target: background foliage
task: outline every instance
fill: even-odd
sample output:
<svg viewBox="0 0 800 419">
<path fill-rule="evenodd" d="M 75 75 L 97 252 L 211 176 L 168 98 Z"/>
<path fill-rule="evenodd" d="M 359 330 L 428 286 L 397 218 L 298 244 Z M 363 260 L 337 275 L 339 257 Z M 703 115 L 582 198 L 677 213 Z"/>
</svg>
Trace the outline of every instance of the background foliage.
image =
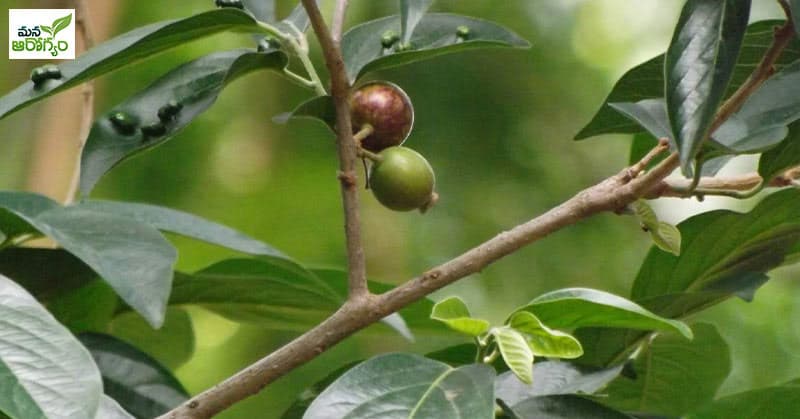
<svg viewBox="0 0 800 419">
<path fill-rule="evenodd" d="M 682 0 L 623 1 L 605 0 L 542 2 L 511 0 L 498 7 L 495 2 L 439 0 L 431 10 L 483 17 L 507 26 L 534 43 L 531 51 L 494 51 L 460 54 L 369 76 L 398 82 L 415 102 L 416 126 L 407 144 L 425 154 L 437 172 L 438 206 L 427 214 L 389 212 L 367 193 L 363 194 L 365 239 L 370 277 L 396 284 L 498 232 L 545 210 L 627 163 L 629 136 L 575 143 L 570 139 L 586 123 L 622 72 L 666 49 Z M 331 133 L 321 124 L 298 121 L 279 126 L 270 120 L 308 97 L 308 92 L 286 83 L 274 73 L 261 73 L 236 80 L 220 97 L 213 109 L 156 152 L 139 155 L 102 179 L 92 197 L 144 202 L 182 209 L 238 229 L 272 244 L 305 264 L 342 267 L 345 260 L 338 186 L 334 175 L 337 165 Z M 626 296 L 651 242 L 632 219 L 607 215 L 593 218 L 548 238 L 547 245 L 533 245 L 436 295 L 460 295 L 476 315 L 500 324 L 511 308 L 523 305 L 539 294 L 562 287 L 593 287 Z M 701 314 L 699 320 L 713 322 L 730 346 L 734 369 L 723 385 L 722 395 L 780 383 L 800 374 L 800 360 L 793 349 L 800 345 L 800 330 L 780 321 L 795 318 L 800 307 L 800 286 L 793 280 L 798 268 L 778 270 L 751 304 L 734 299 Z M 294 333 L 267 332 L 255 325 L 238 325 L 206 310 L 170 311 L 164 331 L 151 333 L 136 317 L 118 319 L 116 327 L 138 343 L 151 342 L 150 353 L 170 367 L 178 366 L 177 376 L 192 394 L 206 388 L 290 339 Z M 343 364 L 384 351 L 428 352 L 452 342 L 425 338 L 413 345 L 397 337 L 377 339 L 362 332 L 261 393 L 221 414 L 219 418 L 278 417 L 301 390 Z M 31 190 L 32 179 L 41 175 L 41 162 L 56 158 L 41 144 L 69 122 L 55 115 L 47 101 L 0 121 L 4 153 L 0 154 L 0 189 Z M 223 47 L 251 46 L 246 36 L 225 34 L 173 50 L 142 65 L 103 77 L 97 84 L 97 112 L 123 100 L 175 65 Z M 127 0 L 115 0 L 107 13 L 108 33 L 117 34 L 142 24 L 196 13 L 212 8 L 211 0 L 183 1 L 164 7 Z M 192 272 L 235 253 L 175 236 L 180 253 L 177 268 Z M 347 21 L 357 22 L 395 13 L 396 1 L 353 2 Z M 0 60 L 0 91 L 8 91 L 24 80 L 35 63 Z M 190 324 L 196 331 L 195 353 L 169 342 Z M 689 215 L 668 201 L 656 207 L 662 219 L 675 222 Z M 772 1 L 755 1 L 752 20 L 781 15 Z M 751 206 L 755 203 L 710 198 L 703 206 Z M 8 8 L 43 7 L 46 1 L 9 0 Z M 52 180 L 68 176 L 68 167 L 50 165 Z M 295 2 L 279 1 L 279 15 L 286 15 Z M 732 169 L 752 170 L 752 162 L 743 160 Z M 7 14 L 0 14 L 0 26 L 6 27 Z M 681 200 L 681 207 L 701 207 Z"/>
</svg>

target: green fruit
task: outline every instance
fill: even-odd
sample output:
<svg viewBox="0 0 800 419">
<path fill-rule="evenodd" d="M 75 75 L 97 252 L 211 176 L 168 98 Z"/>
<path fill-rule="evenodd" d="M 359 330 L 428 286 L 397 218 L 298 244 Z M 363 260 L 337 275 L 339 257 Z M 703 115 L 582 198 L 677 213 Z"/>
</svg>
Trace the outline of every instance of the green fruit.
<svg viewBox="0 0 800 419">
<path fill-rule="evenodd" d="M 370 172 L 369 183 L 371 189 L 377 200 L 390 209 L 398 211 L 407 211 L 426 208 L 433 197 L 433 192 L 435 180 L 433 169 L 423 156 L 411 149 L 397 146 L 385 149 L 379 154 L 380 160 L 374 164 Z"/>
<path fill-rule="evenodd" d="M 373 128 L 373 132 L 362 140 L 361 147 L 374 152 L 378 152 L 389 147 L 400 145 L 408 136 L 413 125 L 414 115 L 413 106 L 409 98 L 401 88 L 391 83 L 381 81 L 366 83 L 354 91 L 349 100 L 353 130 L 354 135 L 368 125 Z"/>
</svg>

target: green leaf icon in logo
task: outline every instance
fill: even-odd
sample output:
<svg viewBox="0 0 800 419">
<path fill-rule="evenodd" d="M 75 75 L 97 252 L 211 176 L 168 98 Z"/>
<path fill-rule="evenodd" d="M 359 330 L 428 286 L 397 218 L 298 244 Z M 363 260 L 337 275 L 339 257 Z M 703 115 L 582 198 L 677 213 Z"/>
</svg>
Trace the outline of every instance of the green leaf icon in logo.
<svg viewBox="0 0 800 419">
<path fill-rule="evenodd" d="M 51 35 L 52 38 L 53 36 L 52 27 L 44 25 L 40 25 L 41 30 Z"/>
<path fill-rule="evenodd" d="M 56 34 L 62 30 L 68 27 L 72 21 L 72 13 L 66 16 L 55 20 L 52 25 L 52 35 L 55 39 Z"/>
</svg>

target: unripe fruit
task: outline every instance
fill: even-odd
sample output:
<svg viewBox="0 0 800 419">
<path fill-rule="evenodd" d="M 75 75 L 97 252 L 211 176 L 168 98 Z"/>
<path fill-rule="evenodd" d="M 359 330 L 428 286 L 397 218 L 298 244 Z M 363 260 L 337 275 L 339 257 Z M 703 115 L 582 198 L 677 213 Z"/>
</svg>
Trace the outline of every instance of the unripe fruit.
<svg viewBox="0 0 800 419">
<path fill-rule="evenodd" d="M 368 125 L 373 128 L 373 132 L 361 141 L 361 146 L 369 151 L 378 152 L 389 147 L 400 145 L 407 137 L 413 125 L 414 115 L 413 106 L 409 98 L 402 89 L 391 83 L 381 81 L 367 83 L 354 91 L 349 100 L 354 135 Z"/>
<path fill-rule="evenodd" d="M 433 169 L 422 155 L 408 148 L 395 146 L 386 149 L 379 153 L 380 160 L 374 163 L 370 173 L 369 184 L 372 191 L 377 200 L 390 209 L 398 211 L 409 211 L 415 209 L 426 209 L 434 196 L 433 192 L 435 180 Z"/>
</svg>

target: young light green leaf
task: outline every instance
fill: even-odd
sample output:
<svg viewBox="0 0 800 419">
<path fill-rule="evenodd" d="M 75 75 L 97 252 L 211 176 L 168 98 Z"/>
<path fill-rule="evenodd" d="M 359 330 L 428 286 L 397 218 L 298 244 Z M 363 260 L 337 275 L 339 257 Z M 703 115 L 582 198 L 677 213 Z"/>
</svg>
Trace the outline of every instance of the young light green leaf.
<svg viewBox="0 0 800 419">
<path fill-rule="evenodd" d="M 548 328 L 534 315 L 525 311 L 520 311 L 513 314 L 509 320 L 508 326 L 524 335 L 532 351 L 534 356 L 540 356 L 552 358 L 561 358 L 570 359 L 579 357 L 583 354 L 583 350 L 579 341 L 572 336 L 566 333 Z"/>
<path fill-rule="evenodd" d="M 409 354 L 389 354 L 376 357 L 357 365 L 340 377 L 316 398 L 305 413 L 302 419 L 336 419 L 397 418 L 432 418 L 436 417 L 491 418 L 494 413 L 494 398 L 493 385 L 495 373 L 490 366 L 476 364 L 455 368 L 440 362 Z"/>
<path fill-rule="evenodd" d="M 87 195 L 102 176 L 114 166 L 134 154 L 153 147 L 170 139 L 212 105 L 226 85 L 241 76 L 256 70 L 269 69 L 278 70 L 285 67 L 288 58 L 283 52 L 275 51 L 261 53 L 246 49 L 240 49 L 210 54 L 185 64 L 171 71 L 140 92 L 101 116 L 94 123 L 82 153 L 80 187 L 82 194 Z M 171 108 L 167 116 L 158 113 Z"/>
<path fill-rule="evenodd" d="M 606 104 L 617 102 L 637 102 L 646 99 L 664 98 L 664 55 L 662 54 L 639 65 L 630 70 L 621 77 L 592 119 L 574 138 L 578 140 L 609 133 L 636 133 L 642 131 L 642 127 L 617 112 Z M 747 29 L 740 54 L 726 95 L 729 95 L 744 82 L 755 67 L 761 60 L 765 52 L 772 42 L 775 27 L 785 23 L 779 20 L 768 20 L 752 23 Z M 776 70 L 780 70 L 783 66 L 800 58 L 800 39 L 793 39 L 775 64 Z"/>
<path fill-rule="evenodd" d="M 495 383 L 495 396 L 508 404 L 513 405 L 532 397 L 548 395 L 593 394 L 602 389 L 610 382 L 618 377 L 623 367 L 622 364 L 611 368 L 601 369 L 595 369 L 574 365 L 567 362 L 555 361 L 534 362 L 533 369 L 533 375 L 537 381 L 532 385 L 523 383 L 512 373 L 506 372 L 498 376 Z"/>
<path fill-rule="evenodd" d="M 764 419 L 784 419 L 800 405 L 800 384 L 796 381 L 776 386 L 768 387 L 730 395 L 716 400 L 685 416 L 686 419 L 724 419 L 740 417 L 744 411 L 753 418 Z M 800 11 L 800 5 L 796 10 Z"/>
<path fill-rule="evenodd" d="M 71 333 L 54 319 L 36 300 L 21 287 L 4 276 L 0 275 L 0 410 L 13 418 L 60 418 L 95 419 L 103 389 L 100 374 L 89 353 Z"/>
<path fill-rule="evenodd" d="M 591 400 L 576 395 L 549 395 L 547 396 L 539 396 L 530 398 L 511 406 L 502 400 L 497 400 L 503 411 L 512 419 L 555 419 L 578 418 L 605 419 L 633 419 L 635 418 Z"/>
<path fill-rule="evenodd" d="M 656 228 L 649 230 L 649 232 L 654 243 L 661 249 L 677 256 L 680 256 L 681 246 L 681 234 L 679 229 L 673 225 L 665 222 L 659 222 Z"/>
<path fill-rule="evenodd" d="M 607 396 L 602 399 L 605 404 L 621 410 L 632 411 L 644 411 L 655 414 L 678 417 L 691 411 L 712 400 L 717 390 L 730 372 L 731 364 L 728 346 L 713 325 L 700 323 L 693 325 L 695 340 L 688 341 L 674 334 L 659 334 L 637 357 L 633 367 L 636 374 L 635 379 L 622 376 L 610 384 L 603 392 Z"/>
<path fill-rule="evenodd" d="M 650 297 L 685 292 L 714 291 L 738 278 L 750 278 L 755 273 L 764 273 L 781 264 L 784 256 L 800 238 L 800 220 L 795 216 L 800 210 L 800 191 L 786 190 L 771 194 L 748 213 L 743 214 L 725 210 L 720 210 L 704 213 L 686 220 L 678 226 L 682 236 L 682 252 L 680 257 L 652 249 L 640 269 L 632 289 L 632 297 L 638 301 Z"/>
<path fill-rule="evenodd" d="M 401 22 L 401 41 L 406 45 L 410 40 L 413 32 L 419 22 L 433 3 L 433 0 L 400 0 Z"/>
<path fill-rule="evenodd" d="M 642 226 L 649 231 L 657 229 L 659 221 L 655 213 L 646 200 L 640 199 L 633 202 L 630 206 Z"/>
<path fill-rule="evenodd" d="M 61 31 L 69 26 L 72 21 L 72 13 L 71 13 L 63 17 L 56 19 L 52 24 L 52 33 L 54 38 Z"/>
<path fill-rule="evenodd" d="M 490 326 L 488 321 L 481 319 L 472 318 L 466 305 L 459 297 L 450 297 L 435 304 L 431 314 L 432 319 L 442 322 L 452 329 L 464 334 L 475 337 L 479 336 L 487 332 Z"/>
<path fill-rule="evenodd" d="M 106 394 L 118 402 L 124 409 L 138 417 L 153 418 L 165 413 L 188 399 L 188 393 L 173 375 L 153 358 L 131 345 L 109 335 L 93 333 L 79 335 L 81 343 L 88 348 L 102 375 Z"/>
<path fill-rule="evenodd" d="M 550 327 L 562 329 L 571 329 L 583 327 L 624 328 L 643 330 L 675 331 L 687 338 L 692 338 L 691 329 L 683 322 L 661 317 L 651 312 L 631 301 L 621 297 L 601 291 L 582 288 L 570 288 L 553 291 L 536 298 L 525 306 L 515 311 L 529 311 Z"/>
<path fill-rule="evenodd" d="M 223 8 L 202 13 L 182 19 L 159 22 L 138 28 L 98 45 L 76 59 L 59 64 L 62 77 L 56 80 L 49 80 L 35 87 L 32 81 L 28 81 L 0 99 L 0 119 L 24 107 L 49 96 L 122 67 L 153 56 L 170 48 L 211 35 L 225 31 L 266 32 L 251 15 L 235 8 Z"/>
<path fill-rule="evenodd" d="M 494 338 L 501 355 L 506 364 L 510 369 L 523 383 L 530 384 L 533 382 L 533 371 L 532 366 L 534 359 L 534 354 L 525 337 L 519 332 L 508 325 L 503 327 L 493 328 L 490 332 Z"/>
<path fill-rule="evenodd" d="M 352 83 L 368 72 L 402 65 L 423 60 L 450 53 L 479 48 L 498 47 L 529 48 L 529 43 L 506 28 L 484 20 L 458 15 L 434 13 L 424 15 L 411 36 L 409 49 L 397 50 L 396 45 L 386 49 L 382 42 L 382 36 L 388 32 L 401 33 L 401 20 L 399 16 L 392 16 L 364 23 L 353 28 L 344 35 L 342 41 L 342 50 L 349 78 Z M 468 32 L 464 37 L 459 35 L 459 27 L 467 28 Z"/>
<path fill-rule="evenodd" d="M 289 120 L 306 118 L 319 120 L 326 124 L 332 131 L 335 130 L 336 116 L 336 112 L 332 97 L 327 96 L 317 96 L 302 103 L 291 112 L 281 114 L 274 117 L 273 121 L 280 124 L 288 123 Z"/>
<path fill-rule="evenodd" d="M 783 172 L 800 164 L 800 121 L 796 121 L 788 126 L 789 130 L 787 137 L 776 147 L 762 154 L 759 160 L 759 166 L 758 171 L 764 181 L 767 182 L 782 174 Z"/>
<path fill-rule="evenodd" d="M 53 36 L 52 28 L 49 26 L 44 25 L 40 25 L 41 30 L 46 33 L 51 34 L 49 35 Z"/>
<path fill-rule="evenodd" d="M 19 223 L 34 227 L 35 231 L 52 238 L 66 250 L 79 258 L 96 272 L 133 308 L 145 317 L 153 327 L 159 327 L 162 323 L 167 300 L 170 292 L 174 265 L 177 258 L 177 252 L 156 229 L 128 218 L 97 212 L 77 206 L 62 207 L 44 197 L 24 192 L 0 192 L 0 208 L 4 208 L 10 214 L 19 218 Z"/>
<path fill-rule="evenodd" d="M 165 207 L 136 203 L 88 200 L 79 203 L 78 207 L 87 208 L 93 211 L 115 215 L 138 221 L 160 230 L 178 234 L 254 255 L 272 256 L 278 258 L 288 258 L 285 254 L 267 244 L 225 226 L 209 221 L 197 216 Z"/>
<path fill-rule="evenodd" d="M 717 108 L 722 101 L 735 67 L 746 29 L 750 10 L 750 0 L 688 0 L 683 9 L 665 59 L 666 86 L 665 91 L 668 116 L 680 156 L 683 173 L 689 177 L 692 172 L 691 163 L 708 135 Z"/>
</svg>

